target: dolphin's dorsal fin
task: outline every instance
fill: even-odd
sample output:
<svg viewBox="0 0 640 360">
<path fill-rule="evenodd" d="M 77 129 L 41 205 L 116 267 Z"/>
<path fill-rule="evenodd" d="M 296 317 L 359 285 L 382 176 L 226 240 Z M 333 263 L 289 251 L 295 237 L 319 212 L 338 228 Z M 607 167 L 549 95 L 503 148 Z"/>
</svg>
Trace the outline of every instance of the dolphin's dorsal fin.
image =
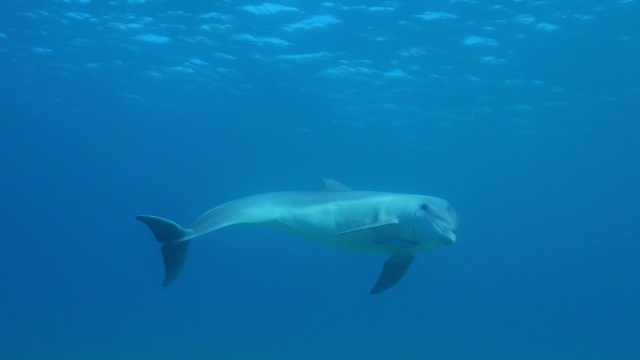
<svg viewBox="0 0 640 360">
<path fill-rule="evenodd" d="M 322 179 L 324 186 L 324 191 L 336 192 L 343 191 L 352 191 L 352 189 L 337 181 L 332 179 L 326 178 L 322 178 Z"/>
</svg>

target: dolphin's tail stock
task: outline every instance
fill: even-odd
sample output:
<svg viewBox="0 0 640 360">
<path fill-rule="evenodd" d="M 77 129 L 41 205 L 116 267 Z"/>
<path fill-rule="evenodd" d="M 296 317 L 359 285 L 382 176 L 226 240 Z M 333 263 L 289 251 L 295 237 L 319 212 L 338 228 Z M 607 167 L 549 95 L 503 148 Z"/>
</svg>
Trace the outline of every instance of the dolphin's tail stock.
<svg viewBox="0 0 640 360">
<path fill-rule="evenodd" d="M 183 267 L 189 246 L 189 230 L 184 228 L 172 221 L 154 216 L 140 215 L 135 218 L 146 224 L 150 229 L 158 241 L 162 243 L 162 252 L 165 269 L 165 278 L 162 286 L 167 286 L 178 277 Z"/>
</svg>

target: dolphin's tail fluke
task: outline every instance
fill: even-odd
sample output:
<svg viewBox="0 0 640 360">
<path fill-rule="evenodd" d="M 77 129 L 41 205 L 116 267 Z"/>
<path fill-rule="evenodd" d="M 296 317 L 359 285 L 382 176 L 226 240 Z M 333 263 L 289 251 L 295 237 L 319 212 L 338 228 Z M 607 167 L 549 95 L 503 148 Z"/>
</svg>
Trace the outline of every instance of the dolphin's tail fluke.
<svg viewBox="0 0 640 360">
<path fill-rule="evenodd" d="M 162 286 L 168 285 L 177 278 L 183 268 L 190 240 L 188 240 L 189 230 L 183 228 L 174 222 L 169 220 L 154 216 L 140 215 L 135 218 L 146 224 L 159 242 L 163 243 L 162 248 L 162 252 L 165 269 L 165 278 Z"/>
</svg>

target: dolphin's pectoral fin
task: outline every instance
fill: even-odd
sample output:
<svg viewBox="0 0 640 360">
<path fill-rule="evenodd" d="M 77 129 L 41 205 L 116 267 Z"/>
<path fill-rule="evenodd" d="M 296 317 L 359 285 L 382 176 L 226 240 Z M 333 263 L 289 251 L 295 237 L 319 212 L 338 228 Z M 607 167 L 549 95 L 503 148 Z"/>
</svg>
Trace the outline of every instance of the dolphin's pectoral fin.
<svg viewBox="0 0 640 360">
<path fill-rule="evenodd" d="M 356 227 L 337 233 L 337 235 L 342 235 L 360 231 L 373 229 L 385 226 L 387 225 L 391 225 L 398 224 L 398 220 L 395 218 L 389 218 L 389 219 L 381 221 L 374 223 L 368 224 L 361 226 Z"/>
<path fill-rule="evenodd" d="M 377 294 L 390 288 L 398 282 L 404 275 L 410 266 L 414 258 L 412 254 L 401 253 L 397 253 L 393 255 L 384 263 L 382 271 L 377 281 L 371 290 L 369 294 Z"/>
</svg>

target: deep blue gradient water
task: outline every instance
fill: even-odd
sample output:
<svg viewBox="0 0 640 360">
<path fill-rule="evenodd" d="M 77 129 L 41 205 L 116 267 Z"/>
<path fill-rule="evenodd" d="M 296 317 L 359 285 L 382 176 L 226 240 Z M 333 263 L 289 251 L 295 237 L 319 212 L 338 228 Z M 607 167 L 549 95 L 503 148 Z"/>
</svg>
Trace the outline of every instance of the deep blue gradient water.
<svg viewBox="0 0 640 360">
<path fill-rule="evenodd" d="M 0 358 L 12 359 L 640 359 L 640 186 L 640 38 L 637 30 L 640 2 L 632 0 L 582 1 L 501 1 L 313 2 L 285 0 L 268 3 L 231 1 L 6 1 L 0 7 L 0 188 L 2 236 L 0 283 Z M 374 296 L 367 294 L 386 257 L 329 248 L 264 229 L 231 227 L 194 241 L 183 274 L 171 287 L 161 288 L 163 272 L 159 245 L 135 214 L 156 214 L 186 225 L 207 209 L 238 197 L 270 191 L 321 189 L 320 177 L 332 177 L 356 189 L 428 194 L 449 199 L 461 218 L 457 244 L 419 255 L 404 279 L 393 290 Z"/>
</svg>

